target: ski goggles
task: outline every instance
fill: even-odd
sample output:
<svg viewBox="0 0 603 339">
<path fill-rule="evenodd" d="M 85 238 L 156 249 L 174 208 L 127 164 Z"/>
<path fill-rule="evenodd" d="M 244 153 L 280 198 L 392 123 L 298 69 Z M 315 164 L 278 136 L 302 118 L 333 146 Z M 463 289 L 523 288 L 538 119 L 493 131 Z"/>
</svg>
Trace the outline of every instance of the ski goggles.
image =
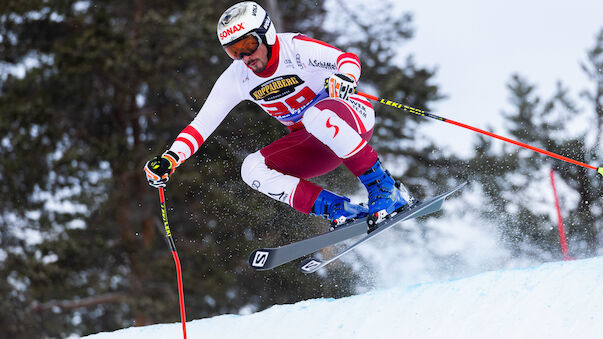
<svg viewBox="0 0 603 339">
<path fill-rule="evenodd" d="M 261 40 L 259 36 L 255 32 L 251 32 L 238 40 L 228 45 L 224 46 L 224 49 L 231 58 L 235 60 L 239 60 L 246 56 L 253 54 L 261 45 Z"/>
</svg>

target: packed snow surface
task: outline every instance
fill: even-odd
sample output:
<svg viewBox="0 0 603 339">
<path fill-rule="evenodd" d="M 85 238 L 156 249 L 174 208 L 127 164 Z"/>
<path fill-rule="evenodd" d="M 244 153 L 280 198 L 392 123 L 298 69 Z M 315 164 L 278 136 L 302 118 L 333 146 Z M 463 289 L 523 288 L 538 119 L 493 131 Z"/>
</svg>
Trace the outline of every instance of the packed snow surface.
<svg viewBox="0 0 603 339">
<path fill-rule="evenodd" d="M 223 315 L 206 319 L 194 320 L 187 322 L 187 337 L 191 339 L 204 338 L 244 338 L 249 339 L 284 338 L 288 339 L 301 338 L 474 338 L 570 338 L 591 339 L 603 338 L 603 257 L 581 260 L 549 263 L 534 267 L 490 272 L 456 280 L 397 287 L 339 299 L 319 299 L 303 301 L 290 305 L 277 305 L 263 311 L 248 315 Z M 182 338 L 182 328 L 180 323 L 173 323 L 129 328 L 113 332 L 93 335 L 87 338 L 95 339 Z"/>
</svg>

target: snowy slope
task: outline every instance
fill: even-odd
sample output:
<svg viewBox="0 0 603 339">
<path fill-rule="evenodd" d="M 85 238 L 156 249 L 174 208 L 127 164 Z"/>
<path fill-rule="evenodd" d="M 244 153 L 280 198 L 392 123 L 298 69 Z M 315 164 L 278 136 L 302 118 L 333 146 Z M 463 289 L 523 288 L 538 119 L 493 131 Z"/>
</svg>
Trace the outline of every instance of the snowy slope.
<svg viewBox="0 0 603 339">
<path fill-rule="evenodd" d="M 340 299 L 320 299 L 304 301 L 291 305 L 279 305 L 257 313 L 244 316 L 224 315 L 206 319 L 188 321 L 187 326 L 188 338 L 244 338 L 249 339 L 284 338 L 288 339 L 301 338 L 480 338 L 572 338 L 589 339 L 603 338 L 603 256 L 591 259 L 551 263 L 529 268 L 489 272 L 462 279 L 410 286 L 402 286 Z M 87 337 L 95 339 L 182 338 L 181 324 L 175 323 L 125 329 L 110 333 L 101 333 Z"/>
</svg>

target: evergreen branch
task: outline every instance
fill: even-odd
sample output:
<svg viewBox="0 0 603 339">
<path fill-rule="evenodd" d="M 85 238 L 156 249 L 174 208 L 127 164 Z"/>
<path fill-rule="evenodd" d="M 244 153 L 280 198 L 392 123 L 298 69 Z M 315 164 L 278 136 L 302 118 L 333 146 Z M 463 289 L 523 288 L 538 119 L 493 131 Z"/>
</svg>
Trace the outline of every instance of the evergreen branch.
<svg viewBox="0 0 603 339">
<path fill-rule="evenodd" d="M 107 293 L 75 300 L 52 300 L 42 303 L 35 301 L 27 308 L 27 313 L 39 312 L 58 308 L 62 310 L 68 310 L 78 308 L 94 306 L 96 305 L 110 303 L 117 303 L 122 301 L 127 295 L 123 293 Z"/>
</svg>

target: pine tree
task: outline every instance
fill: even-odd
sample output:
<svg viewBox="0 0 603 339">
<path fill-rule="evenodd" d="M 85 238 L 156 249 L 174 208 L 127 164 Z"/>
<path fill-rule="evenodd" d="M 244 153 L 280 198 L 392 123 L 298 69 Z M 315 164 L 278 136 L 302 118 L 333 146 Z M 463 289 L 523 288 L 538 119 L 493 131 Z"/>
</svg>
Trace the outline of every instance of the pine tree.
<svg viewBox="0 0 603 339">
<path fill-rule="evenodd" d="M 174 266 L 163 239 L 156 191 L 147 186 L 141 167 L 153 155 L 162 153 L 199 109 L 217 77 L 229 62 L 215 38 L 215 22 L 223 10 L 236 1 L 116 1 L 90 2 L 69 0 L 65 1 L 11 2 L 0 4 L 0 75 L 0 149 L 4 156 L 0 158 L 1 195 L 0 214 L 1 272 L 0 289 L 3 293 L 0 324 L 8 337 L 38 336 L 63 337 L 73 333 L 85 334 L 135 325 L 179 321 Z M 170 222 L 182 264 L 188 319 L 248 309 L 263 309 L 275 303 L 288 303 L 315 297 L 339 297 L 352 293 L 353 275 L 349 267 L 335 266 L 326 277 L 300 275 L 291 265 L 263 274 L 246 268 L 247 255 L 254 247 L 291 242 L 325 229 L 325 224 L 316 218 L 306 217 L 264 197 L 240 182 L 240 167 L 243 157 L 286 133 L 280 125 L 250 103 L 240 103 L 196 155 L 177 170 L 166 190 Z M 393 29 L 389 38 L 365 45 L 364 39 L 348 44 L 368 60 L 363 68 L 368 82 L 390 94 L 419 99 L 410 103 L 424 103 L 435 98 L 436 87 L 426 85 L 432 73 L 416 70 L 411 61 L 403 69 L 389 64 L 393 57 L 382 45 L 411 38 L 407 33 Z M 327 40 L 335 36 L 322 28 L 326 12 L 322 4 L 290 1 L 268 1 L 266 8 L 280 12 L 282 27 Z M 377 137 L 382 146 L 399 135 L 396 127 L 395 132 Z M 381 76 L 400 72 L 404 75 L 385 82 Z M 405 86 L 402 94 L 394 92 L 397 85 Z"/>
<path fill-rule="evenodd" d="M 565 227 L 569 238 L 570 255 L 577 257 L 596 255 L 601 241 L 601 232 L 603 228 L 603 215 L 600 208 L 603 189 L 600 176 L 590 170 L 510 145 L 504 145 L 501 150 L 493 146 L 493 142 L 482 138 L 478 147 L 479 152 L 472 161 L 487 166 L 475 167 L 475 178 L 481 182 L 488 200 L 484 214 L 489 220 L 496 220 L 504 240 L 516 256 L 526 256 L 540 260 L 544 260 L 561 257 L 556 216 L 553 212 L 554 206 L 550 203 L 552 192 L 543 191 L 543 187 L 550 189 L 549 170 L 553 169 L 561 182 L 570 188 L 562 197 Z M 514 75 L 508 85 L 514 110 L 504 113 L 511 138 L 590 164 L 599 164 L 603 156 L 601 138 L 603 127 L 603 82 L 600 74 L 603 64 L 603 30 L 599 35 L 595 45 L 588 53 L 589 64 L 582 66 L 593 81 L 594 91 L 583 91 L 583 96 L 591 106 L 582 107 L 571 97 L 567 88 L 559 82 L 553 96 L 545 101 L 536 95 L 534 86 L 518 75 Z"/>
<path fill-rule="evenodd" d="M 433 84 L 433 79 L 437 70 L 417 65 L 413 56 L 408 56 L 402 65 L 397 61 L 406 41 L 412 38 L 414 31 L 412 24 L 412 15 L 408 13 L 399 14 L 391 10 L 393 6 L 388 2 L 376 4 L 362 4 L 353 8 L 344 1 L 335 1 L 343 11 L 337 23 L 346 28 L 349 33 L 341 35 L 340 40 L 347 49 L 359 55 L 362 62 L 362 77 L 358 90 L 390 99 L 428 111 L 432 103 L 443 98 L 437 85 Z M 402 181 L 417 197 L 424 197 L 450 187 L 465 177 L 465 166 L 456 156 L 446 155 L 430 140 L 422 139 L 418 130 L 420 125 L 429 121 L 407 113 L 373 102 L 376 118 L 375 129 L 370 143 L 391 167 L 390 169 L 395 178 Z M 348 184 L 352 178 L 343 170 L 336 173 L 338 177 L 344 178 Z M 351 190 L 357 187 L 341 184 Z"/>
</svg>

